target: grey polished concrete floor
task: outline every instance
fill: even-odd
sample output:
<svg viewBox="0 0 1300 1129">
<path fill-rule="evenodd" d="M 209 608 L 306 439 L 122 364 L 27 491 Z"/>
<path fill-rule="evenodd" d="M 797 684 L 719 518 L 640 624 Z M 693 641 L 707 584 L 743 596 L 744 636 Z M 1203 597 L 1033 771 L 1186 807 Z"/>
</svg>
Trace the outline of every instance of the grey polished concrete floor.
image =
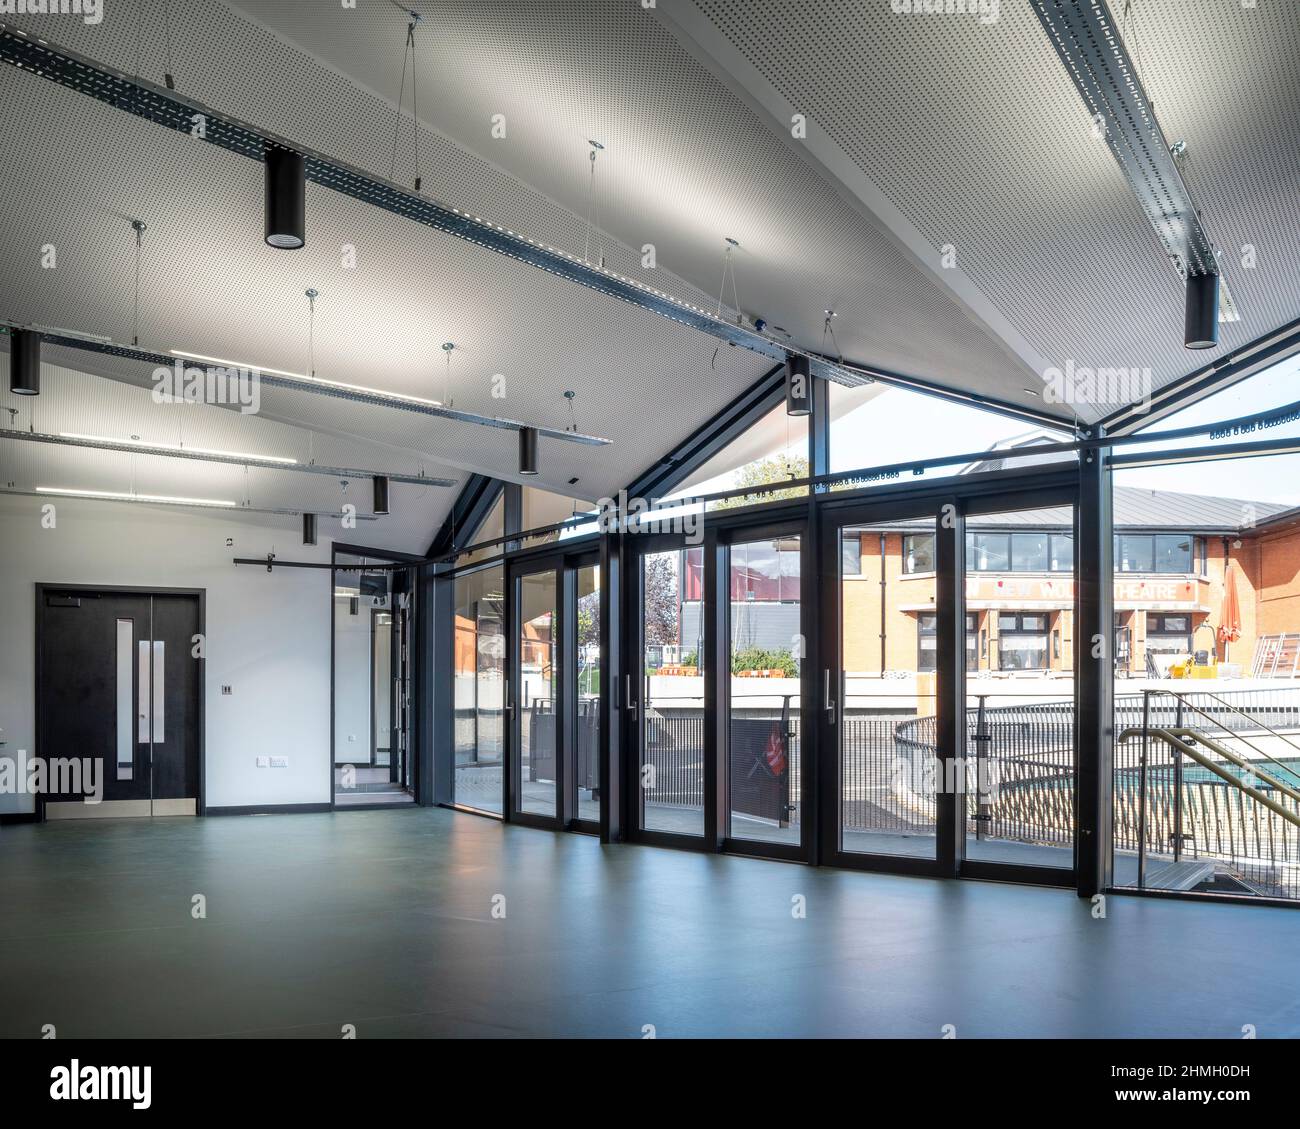
<svg viewBox="0 0 1300 1129">
<path fill-rule="evenodd" d="M 1105 921 L 1067 891 L 867 874 L 628 845 L 603 847 L 594 838 L 526 829 L 440 809 L 406 810 L 29 825 L 0 828 L 0 1035 L 35 1038 L 51 1023 L 60 1037 L 241 1035 L 339 1037 L 343 1024 L 355 1024 L 358 1036 L 640 1036 L 647 1024 L 661 1037 L 720 1035 L 937 1036 L 954 1023 L 959 1036 L 1237 1036 L 1251 1023 L 1261 1036 L 1300 1036 L 1300 910 L 1110 897 Z M 206 897 L 206 918 L 190 913 L 195 894 Z M 791 916 L 794 897 L 806 899 L 806 918 Z M 505 918 L 492 916 L 496 896 L 504 894 Z"/>
</svg>

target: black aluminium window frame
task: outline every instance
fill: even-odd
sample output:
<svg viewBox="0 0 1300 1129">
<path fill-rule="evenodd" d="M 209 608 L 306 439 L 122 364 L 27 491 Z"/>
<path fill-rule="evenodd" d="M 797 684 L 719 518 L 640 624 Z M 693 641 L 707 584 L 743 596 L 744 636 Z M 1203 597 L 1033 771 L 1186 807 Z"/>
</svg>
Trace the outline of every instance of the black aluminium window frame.
<svg viewBox="0 0 1300 1129">
<path fill-rule="evenodd" d="M 1089 463 L 1081 460 L 1072 481 L 1055 479 L 1049 473 L 1032 486 L 998 495 L 981 495 L 961 502 L 962 519 L 1019 510 L 1070 507 L 1076 552 L 1072 571 L 1074 595 L 1072 609 L 1076 626 L 1074 634 L 1074 764 L 1073 785 L 1076 815 L 1071 867 L 1059 868 L 1027 864 L 1011 864 L 965 858 L 966 820 L 962 819 L 957 856 L 957 876 L 1021 882 L 1041 885 L 1076 888 L 1082 896 L 1091 875 L 1082 860 L 1098 841 L 1081 805 L 1083 753 L 1084 684 L 1100 676 L 1109 680 L 1114 676 L 1109 669 L 1081 663 L 1081 656 L 1091 649 L 1083 646 L 1093 633 L 1083 626 L 1089 621 L 1084 595 L 1084 571 L 1081 561 L 1084 531 L 1081 520 Z M 1108 768 L 1103 801 L 1109 811 L 1112 786 Z M 963 722 L 959 738 L 964 755 L 969 753 L 967 732 Z M 1048 644 L 1047 663 L 1051 661 L 1051 620 L 1044 635 Z M 967 701 L 963 675 L 961 702 L 964 710 Z M 964 582 L 958 588 L 964 611 Z M 1113 579 L 1108 577 L 1104 582 L 1107 589 L 1113 588 Z M 1105 474 L 1101 459 L 1096 460 L 1097 468 Z M 1098 738 L 1108 746 L 1110 735 Z M 1104 846 L 1109 853 L 1108 835 Z"/>
<path fill-rule="evenodd" d="M 578 712 L 577 659 L 578 635 L 578 574 L 581 569 L 600 566 L 600 556 L 596 546 L 575 543 L 556 542 L 504 559 L 505 595 L 506 669 L 510 679 L 508 717 L 504 732 L 503 813 L 504 821 L 551 830 L 600 834 L 600 821 L 585 820 L 578 817 L 576 769 Z M 553 572 L 556 586 L 553 630 L 556 659 L 554 710 L 555 719 L 556 805 L 554 817 L 523 811 L 517 806 L 522 792 L 520 736 L 523 720 L 522 686 L 517 615 L 523 578 Z"/>
<path fill-rule="evenodd" d="M 36 756 L 42 755 L 43 741 L 41 730 L 41 668 L 42 620 L 45 593 L 50 592 L 72 592 L 146 596 L 163 595 L 196 598 L 198 606 L 199 632 L 206 641 L 206 588 L 77 584 L 58 584 L 50 582 L 36 582 L 34 586 L 34 643 L 33 744 Z M 198 778 L 196 804 L 196 816 L 208 815 L 206 800 L 206 650 L 196 659 L 201 665 L 198 686 L 197 728 L 198 732 Z M 33 814 L 36 822 L 45 822 L 45 801 L 43 793 L 38 793 Z"/>
<path fill-rule="evenodd" d="M 506 820 L 506 783 L 504 778 L 508 771 L 506 739 L 508 723 L 502 710 L 502 810 L 498 812 L 457 802 L 455 790 L 456 753 L 455 730 L 457 704 L 455 699 L 456 661 L 455 653 L 456 635 L 455 621 L 459 605 L 456 598 L 456 582 L 462 578 L 500 568 L 502 579 L 502 604 L 501 619 L 503 644 L 507 639 L 509 597 L 506 561 L 504 556 L 477 562 L 451 573 L 440 574 L 436 577 L 447 613 L 447 646 L 440 648 L 438 653 L 453 677 L 440 680 L 440 684 L 450 691 L 445 701 L 448 726 L 438 726 L 438 733 L 445 733 L 444 744 L 447 774 L 445 795 L 435 797 L 435 804 L 491 819 Z M 474 671 L 476 703 L 475 708 L 477 729 L 478 635 L 476 622 L 475 635 L 475 649 L 476 659 Z M 439 664 L 435 657 L 434 667 Z"/>
<path fill-rule="evenodd" d="M 731 683 L 730 670 L 733 604 L 730 587 L 731 553 L 736 545 L 798 536 L 800 569 L 799 632 L 805 642 L 809 639 L 812 619 L 804 578 L 816 564 L 814 540 L 806 514 L 798 519 L 753 524 L 749 521 L 724 522 L 719 533 L 714 583 L 705 590 L 706 607 L 711 596 L 715 603 L 717 642 L 711 667 L 706 667 L 706 717 L 709 709 L 708 674 L 712 668 L 717 718 L 714 727 L 706 723 L 705 764 L 712 763 L 717 792 L 717 835 L 720 850 L 735 854 L 808 863 L 813 857 L 816 829 L 816 757 L 804 755 L 805 748 L 817 749 L 815 740 L 804 746 L 804 736 L 815 692 L 815 655 L 806 647 L 800 663 L 800 802 L 799 842 L 790 844 L 731 836 Z M 709 734 L 713 735 L 716 752 L 709 754 Z M 711 773 L 706 770 L 706 811 L 709 804 L 707 784 Z M 706 575 L 708 570 L 708 553 L 706 548 Z"/>
</svg>

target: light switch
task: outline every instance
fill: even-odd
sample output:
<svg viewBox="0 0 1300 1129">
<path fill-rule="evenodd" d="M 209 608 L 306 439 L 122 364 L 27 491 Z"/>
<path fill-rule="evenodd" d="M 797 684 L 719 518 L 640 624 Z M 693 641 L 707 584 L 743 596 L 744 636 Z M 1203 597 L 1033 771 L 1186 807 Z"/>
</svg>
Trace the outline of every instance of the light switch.
<svg viewBox="0 0 1300 1129">
<path fill-rule="evenodd" d="M 258 756 L 256 759 L 256 766 L 259 768 L 268 768 L 270 761 L 268 756 Z"/>
</svg>

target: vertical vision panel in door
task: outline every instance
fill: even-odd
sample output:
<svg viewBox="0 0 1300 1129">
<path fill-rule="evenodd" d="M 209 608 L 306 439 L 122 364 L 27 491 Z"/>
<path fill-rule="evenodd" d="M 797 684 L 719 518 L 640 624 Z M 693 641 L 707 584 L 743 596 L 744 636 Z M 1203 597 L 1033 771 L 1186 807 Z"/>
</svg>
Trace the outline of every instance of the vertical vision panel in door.
<svg viewBox="0 0 1300 1129">
<path fill-rule="evenodd" d="M 199 632 L 199 609 L 195 597 L 161 595 L 153 597 L 153 658 L 152 679 L 153 720 L 153 815 L 195 815 L 198 792 L 199 690 L 202 664 L 194 655 L 194 638 Z"/>
<path fill-rule="evenodd" d="M 89 804 L 74 814 L 149 814 L 150 784 L 149 742 L 139 740 L 137 643 L 151 639 L 149 598 L 46 590 L 41 601 L 37 681 L 39 738 L 36 754 L 51 772 L 45 786 L 46 815 L 71 814 L 97 791 L 103 804 Z"/>
<path fill-rule="evenodd" d="M 201 617 L 195 596 L 42 589 L 38 607 L 37 754 L 53 771 L 43 791 L 46 818 L 195 814 L 199 792 L 199 714 L 201 663 L 191 653 Z"/>
</svg>

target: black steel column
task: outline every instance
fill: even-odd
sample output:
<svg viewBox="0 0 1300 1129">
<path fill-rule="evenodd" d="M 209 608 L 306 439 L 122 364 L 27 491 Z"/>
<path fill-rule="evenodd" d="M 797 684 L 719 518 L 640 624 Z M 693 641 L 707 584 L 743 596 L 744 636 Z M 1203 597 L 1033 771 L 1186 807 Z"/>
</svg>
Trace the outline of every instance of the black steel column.
<svg viewBox="0 0 1300 1129">
<path fill-rule="evenodd" d="M 727 731 L 728 709 L 726 699 L 730 678 L 728 658 L 728 587 L 725 564 L 727 548 L 722 544 L 715 528 L 706 528 L 703 549 L 703 660 L 704 826 L 705 849 L 718 850 L 727 831 L 727 771 L 722 762 L 728 748 Z M 684 564 L 679 570 L 679 575 L 684 575 Z"/>
<path fill-rule="evenodd" d="M 442 566 L 419 569 L 418 582 L 420 590 L 417 611 L 420 628 L 418 643 L 418 696 L 416 712 L 419 756 L 419 803 L 448 804 L 454 802 L 455 718 L 455 613 L 454 580 L 439 574 Z"/>
<path fill-rule="evenodd" d="M 1081 454 L 1076 546 L 1076 714 L 1077 877 L 1079 896 L 1088 898 L 1110 887 L 1112 879 L 1112 822 L 1114 721 L 1113 706 L 1114 648 L 1112 491 L 1106 457 L 1110 449 L 1096 449 Z"/>
<path fill-rule="evenodd" d="M 612 531 L 601 535 L 599 568 L 601 581 L 599 638 L 600 646 L 599 732 L 600 788 L 600 838 L 603 843 L 618 842 L 625 838 L 625 798 L 630 790 L 624 768 L 623 731 L 630 711 L 624 692 L 630 681 L 631 665 L 625 652 L 623 624 L 626 612 L 623 593 L 622 534 Z"/>
<path fill-rule="evenodd" d="M 577 722 L 578 628 L 577 619 L 578 569 L 562 566 L 558 573 L 556 617 L 552 629 L 558 636 L 556 643 L 556 675 L 558 699 L 555 703 L 555 756 L 558 796 L 557 814 L 562 828 L 568 828 L 577 815 L 575 776 L 577 767 L 578 726 Z"/>
<path fill-rule="evenodd" d="M 937 754 L 936 777 L 937 859 L 942 875 L 957 875 L 964 850 L 965 775 L 965 637 L 964 564 L 965 518 L 957 499 L 942 503 L 935 537 L 936 575 L 936 698 L 935 707 Z"/>
</svg>

